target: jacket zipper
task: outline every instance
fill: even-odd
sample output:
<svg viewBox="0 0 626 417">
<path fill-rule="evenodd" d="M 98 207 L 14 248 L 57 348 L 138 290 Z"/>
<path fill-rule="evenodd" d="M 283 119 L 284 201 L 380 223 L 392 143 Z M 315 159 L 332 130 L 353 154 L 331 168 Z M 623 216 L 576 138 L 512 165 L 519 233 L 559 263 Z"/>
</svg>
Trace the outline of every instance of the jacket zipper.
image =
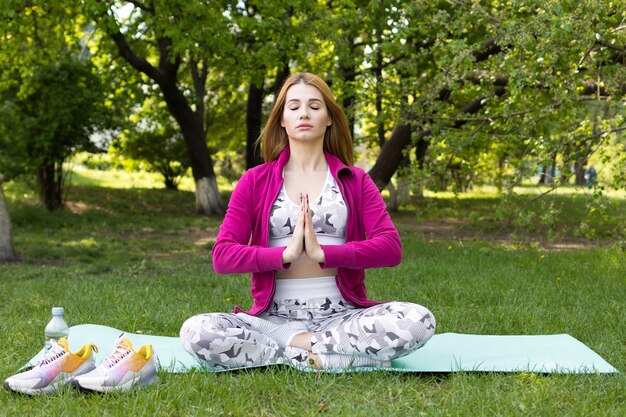
<svg viewBox="0 0 626 417">
<path fill-rule="evenodd" d="M 343 296 L 349 299 L 345 300 L 349 302 L 358 306 L 362 303 L 360 303 L 352 297 L 346 289 L 341 280 L 339 276 L 339 270 L 336 278 L 336 282 Z M 349 219 L 350 211 L 345 192 L 345 189 L 342 182 L 339 178 L 339 172 L 341 169 L 337 172 L 337 177 L 335 179 L 339 187 L 341 193 L 344 198 L 344 203 L 346 206 L 347 211 L 346 215 L 346 219 L 347 225 L 350 225 Z M 346 227 L 346 236 L 348 236 L 348 227 Z"/>
</svg>

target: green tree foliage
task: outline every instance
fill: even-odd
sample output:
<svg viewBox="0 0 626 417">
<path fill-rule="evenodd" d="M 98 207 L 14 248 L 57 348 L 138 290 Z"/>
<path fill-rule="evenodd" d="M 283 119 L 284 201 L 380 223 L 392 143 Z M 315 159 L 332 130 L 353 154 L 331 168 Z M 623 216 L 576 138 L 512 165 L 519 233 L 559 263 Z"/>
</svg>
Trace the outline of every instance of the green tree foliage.
<svg viewBox="0 0 626 417">
<path fill-rule="evenodd" d="M 63 192 L 65 184 L 65 170 L 63 164 L 76 151 L 94 151 L 94 145 L 89 136 L 98 129 L 106 125 L 106 110 L 104 106 L 104 94 L 90 61 L 81 61 L 69 55 L 60 60 L 37 68 L 28 76 L 22 77 L 19 89 L 11 89 L 4 92 L 1 111 L 4 136 L 0 137 L 0 150 L 6 159 L 14 161 L 11 172 L 7 169 L 7 174 L 24 174 L 35 177 L 37 183 L 41 202 L 50 210 L 60 209 L 63 204 Z"/>
<path fill-rule="evenodd" d="M 90 139 L 91 133 L 110 126 L 113 113 L 110 106 L 106 106 L 106 90 L 90 60 L 83 29 L 86 23 L 71 5 L 55 9 L 56 3 L 8 1 L 1 10 L 0 33 L 2 40 L 0 67 L 0 173 L 6 179 L 22 175 L 37 186 L 42 203 L 51 210 L 62 207 L 65 174 L 63 162 L 78 150 L 93 150 L 94 146 Z"/>
<path fill-rule="evenodd" d="M 389 10 L 397 10 L 396 24 L 384 31 L 389 36 L 371 50 L 383 51 L 382 62 L 394 63 L 383 72 L 383 90 L 389 98 L 387 114 L 398 124 L 407 124 L 414 140 L 401 143 L 400 150 L 416 147 L 416 161 L 430 187 L 436 188 L 454 181 L 460 191 L 468 182 L 492 182 L 498 178 L 512 186 L 558 157 L 559 172 L 568 173 L 575 168 L 578 175 L 591 156 L 601 159 L 608 143 L 623 126 L 625 29 L 623 8 L 618 8 L 616 3 L 595 1 L 577 2 L 547 1 L 502 2 L 496 1 L 464 2 L 442 1 L 438 2 L 388 2 Z M 376 58 L 364 55 L 364 68 L 376 68 Z M 383 175 L 374 175 L 382 186 L 390 177 Z M 357 103 L 372 103 L 371 98 L 361 97 Z M 389 157 L 381 161 L 388 165 Z"/>
<path fill-rule="evenodd" d="M 163 100 L 179 126 L 196 181 L 213 176 L 213 159 L 223 149 L 250 154 L 252 140 L 272 102 L 271 96 L 288 71 L 308 70 L 321 74 L 331 85 L 347 112 L 354 129 L 355 143 L 368 147 L 377 160 L 369 173 L 382 189 L 397 171 L 412 172 L 414 183 L 434 189 L 451 188 L 460 192 L 473 184 L 493 183 L 505 191 L 539 173 L 561 172 L 550 178 L 555 185 L 584 181 L 583 168 L 592 161 L 602 166 L 599 185 L 624 186 L 624 141 L 618 134 L 624 127 L 623 117 L 626 71 L 626 13 L 620 2 L 604 1 L 525 0 L 516 2 L 439 0 L 431 2 L 399 0 L 334 0 L 330 2 L 268 1 L 109 1 L 81 0 L 74 22 L 95 22 L 98 27 L 89 45 L 104 72 L 117 60 L 102 57 L 122 56 L 141 90 L 134 101 L 141 103 L 143 94 Z M 67 1 L 46 2 L 47 10 L 56 7 L 53 22 L 68 20 Z M 205 212 L 219 212 L 219 201 L 211 198 Z M 10 23 L 9 33 L 23 34 L 25 27 Z M 22 58 L 19 53 L 8 53 L 9 61 Z M 243 141 L 242 128 L 246 125 L 248 140 Z M 128 85 L 118 76 L 117 88 Z M 5 14 L 10 22 L 19 18 Z"/>
</svg>

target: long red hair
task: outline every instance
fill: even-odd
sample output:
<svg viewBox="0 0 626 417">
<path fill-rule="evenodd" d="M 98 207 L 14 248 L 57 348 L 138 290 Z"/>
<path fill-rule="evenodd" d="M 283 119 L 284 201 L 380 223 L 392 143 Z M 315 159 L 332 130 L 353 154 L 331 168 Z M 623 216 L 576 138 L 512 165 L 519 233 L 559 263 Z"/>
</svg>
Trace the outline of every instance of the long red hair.
<svg viewBox="0 0 626 417">
<path fill-rule="evenodd" d="M 284 83 L 280 91 L 264 128 L 258 140 L 261 144 L 262 155 L 265 162 L 276 160 L 289 143 L 287 133 L 281 125 L 286 98 L 287 91 L 292 85 L 303 83 L 317 88 L 321 93 L 327 107 L 332 124 L 327 127 L 324 137 L 324 149 L 337 157 L 348 166 L 353 164 L 353 152 L 352 139 L 347 119 L 344 113 L 337 103 L 328 85 L 319 77 L 311 73 L 301 72 L 290 76 Z"/>
</svg>

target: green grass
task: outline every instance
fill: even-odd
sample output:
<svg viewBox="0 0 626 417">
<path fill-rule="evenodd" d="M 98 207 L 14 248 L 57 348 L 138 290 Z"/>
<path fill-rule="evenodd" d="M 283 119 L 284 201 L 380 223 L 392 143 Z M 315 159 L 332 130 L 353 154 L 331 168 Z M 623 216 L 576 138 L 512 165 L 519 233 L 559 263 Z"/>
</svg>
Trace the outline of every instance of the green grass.
<svg viewBox="0 0 626 417">
<path fill-rule="evenodd" d="M 130 331 L 175 336 L 185 318 L 204 311 L 231 311 L 233 304 L 249 306 L 249 279 L 246 275 L 220 276 L 211 271 L 210 249 L 221 219 L 200 217 L 193 212 L 194 195 L 187 191 L 171 192 L 161 189 L 105 188 L 86 182 L 71 188 L 69 210 L 49 214 L 33 202 L 33 196 L 20 184 L 6 185 L 14 228 L 14 239 L 21 261 L 0 266 L 0 378 L 11 375 L 43 346 L 43 330 L 53 305 L 64 305 L 68 324 L 99 323 Z M 626 258 L 619 239 L 613 239 L 615 230 L 623 226 L 624 201 L 608 199 L 615 221 L 596 224 L 598 232 L 593 240 L 584 240 L 583 249 L 555 250 L 554 242 L 543 239 L 540 225 L 520 239 L 518 229 L 490 219 L 500 202 L 492 195 L 452 200 L 444 196 L 429 196 L 420 202 L 417 219 L 414 212 L 401 212 L 393 215 L 403 239 L 404 258 L 400 267 L 368 271 L 369 296 L 381 300 L 396 299 L 421 303 L 431 308 L 437 318 L 439 332 L 491 334 L 536 334 L 569 333 L 592 348 L 618 369 L 626 371 Z M 146 389 L 125 394 L 87 395 L 69 390 L 45 397 L 31 398 L 0 390 L 0 415 L 219 415 L 242 416 L 271 415 L 458 416 L 462 415 L 621 416 L 626 413 L 626 378 L 621 375 L 560 375 L 468 373 L 434 374 L 365 373 L 336 375 L 315 375 L 281 367 L 218 374 L 192 373 L 182 375 L 160 374 L 160 383 Z M 583 197 L 575 205 L 566 204 L 572 196 L 561 196 L 563 222 L 570 225 L 552 239 L 583 239 L 574 232 L 587 204 Z M 440 224 L 443 220 L 458 227 L 450 232 L 419 228 L 421 223 Z"/>
<path fill-rule="evenodd" d="M 79 164 L 71 167 L 73 171 L 71 180 L 73 184 L 81 186 L 92 186 L 116 188 L 151 188 L 160 189 L 164 188 L 164 183 L 163 178 L 160 174 L 151 172 L 141 172 L 118 170 L 103 171 L 89 168 Z M 188 175 L 183 177 L 178 185 L 179 189 L 185 191 L 192 191 L 196 188 L 192 177 Z M 232 186 L 227 180 L 222 177 L 218 177 L 218 185 L 221 190 L 232 190 Z"/>
</svg>

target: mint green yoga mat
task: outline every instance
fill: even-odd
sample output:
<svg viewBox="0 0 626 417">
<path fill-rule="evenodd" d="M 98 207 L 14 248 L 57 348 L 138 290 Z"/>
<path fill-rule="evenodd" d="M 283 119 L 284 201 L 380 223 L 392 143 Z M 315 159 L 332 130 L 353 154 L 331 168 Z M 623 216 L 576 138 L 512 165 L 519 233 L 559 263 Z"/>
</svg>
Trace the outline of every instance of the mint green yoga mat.
<svg viewBox="0 0 626 417">
<path fill-rule="evenodd" d="M 521 372 L 552 373 L 619 373 L 619 371 L 584 344 L 568 334 L 544 335 L 518 335 L 504 336 L 445 333 L 435 335 L 424 347 L 402 358 L 392 361 L 392 367 L 383 369 L 404 372 Z M 152 344 L 161 371 L 179 373 L 188 371 L 195 368 L 207 371 L 213 371 L 195 361 L 182 347 L 180 340 L 176 337 L 160 336 L 126 333 L 125 337 L 129 339 L 137 350 L 142 344 Z M 69 336 L 69 346 L 72 351 L 76 351 L 89 341 L 99 347 L 99 352 L 96 357 L 97 364 L 110 352 L 122 331 L 111 327 L 91 324 L 71 326 Z M 42 349 L 28 364 L 33 364 L 45 354 Z M 372 368 L 358 368 L 358 370 L 375 370 Z"/>
</svg>

